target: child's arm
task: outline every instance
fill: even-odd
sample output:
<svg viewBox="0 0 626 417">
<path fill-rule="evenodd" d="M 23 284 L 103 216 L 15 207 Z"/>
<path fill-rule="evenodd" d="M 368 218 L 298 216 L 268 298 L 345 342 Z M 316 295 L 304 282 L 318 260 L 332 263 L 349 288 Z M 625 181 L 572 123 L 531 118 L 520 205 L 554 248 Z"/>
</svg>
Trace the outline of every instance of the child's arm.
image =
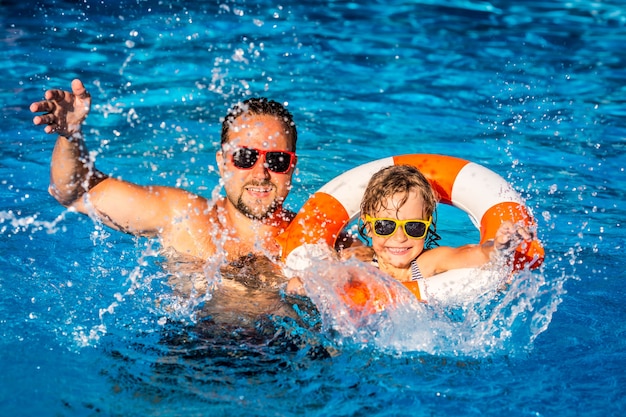
<svg viewBox="0 0 626 417">
<path fill-rule="evenodd" d="M 459 247 L 439 247 L 426 251 L 417 259 L 418 265 L 423 276 L 427 277 L 453 269 L 478 267 L 482 266 L 491 260 L 493 254 L 497 251 L 501 251 L 514 248 L 519 244 L 521 240 L 528 241 L 532 240 L 532 234 L 524 227 L 520 227 L 508 221 L 502 223 L 498 230 L 494 239 L 481 244 L 472 244 Z"/>
</svg>

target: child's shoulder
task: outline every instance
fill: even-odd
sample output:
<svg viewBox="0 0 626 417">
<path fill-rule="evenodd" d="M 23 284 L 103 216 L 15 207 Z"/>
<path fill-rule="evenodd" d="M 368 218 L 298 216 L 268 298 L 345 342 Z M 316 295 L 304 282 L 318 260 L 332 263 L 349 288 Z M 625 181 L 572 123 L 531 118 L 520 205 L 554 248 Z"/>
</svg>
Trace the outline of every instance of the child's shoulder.
<svg viewBox="0 0 626 417">
<path fill-rule="evenodd" d="M 443 271 L 448 260 L 455 255 L 457 248 L 446 246 L 439 246 L 434 248 L 424 250 L 418 257 L 416 261 L 421 272 L 424 277 L 428 277 Z"/>
</svg>

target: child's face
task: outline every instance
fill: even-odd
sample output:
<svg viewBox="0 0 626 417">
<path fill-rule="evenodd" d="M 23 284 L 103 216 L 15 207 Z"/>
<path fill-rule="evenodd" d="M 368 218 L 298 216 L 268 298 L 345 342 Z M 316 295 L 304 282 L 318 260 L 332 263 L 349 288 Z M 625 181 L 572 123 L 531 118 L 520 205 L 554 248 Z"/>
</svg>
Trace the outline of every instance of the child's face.
<svg viewBox="0 0 626 417">
<path fill-rule="evenodd" d="M 368 234 L 372 241 L 372 247 L 377 255 L 379 261 L 379 265 L 383 266 L 385 264 L 390 265 L 396 268 L 409 268 L 411 261 L 421 254 L 424 249 L 425 239 L 415 239 L 407 237 L 403 228 L 398 226 L 394 234 L 388 237 L 380 237 L 375 235 L 371 230 L 371 224 L 367 228 Z M 425 220 L 424 206 L 424 202 L 417 192 L 413 191 L 409 195 L 406 202 L 400 208 L 400 202 L 403 196 L 400 193 L 389 198 L 384 202 L 383 206 L 388 208 L 381 209 L 377 212 L 372 214 L 372 217 L 396 219 L 399 220 L 416 219 Z"/>
</svg>

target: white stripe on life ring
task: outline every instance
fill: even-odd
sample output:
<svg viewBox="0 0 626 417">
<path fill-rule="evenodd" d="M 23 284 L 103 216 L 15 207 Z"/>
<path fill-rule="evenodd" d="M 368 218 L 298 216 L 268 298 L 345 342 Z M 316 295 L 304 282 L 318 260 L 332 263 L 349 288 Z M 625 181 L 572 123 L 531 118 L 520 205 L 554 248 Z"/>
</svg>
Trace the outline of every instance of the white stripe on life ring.
<svg viewBox="0 0 626 417">
<path fill-rule="evenodd" d="M 484 215 L 489 209 L 502 202 L 513 202 L 522 205 L 525 203 L 521 197 L 507 181 L 499 175 L 483 166 L 472 162 L 470 162 L 462 168 L 455 179 L 451 193 L 453 206 L 457 207 L 466 212 L 476 227 L 480 230 L 480 222 Z"/>
<path fill-rule="evenodd" d="M 360 203 L 367 185 L 373 174 L 386 167 L 395 165 L 392 157 L 388 157 L 364 164 L 350 170 L 336 177 L 319 189 L 319 192 L 327 193 L 334 197 L 344 207 L 350 218 L 351 221 L 360 213 Z"/>
</svg>

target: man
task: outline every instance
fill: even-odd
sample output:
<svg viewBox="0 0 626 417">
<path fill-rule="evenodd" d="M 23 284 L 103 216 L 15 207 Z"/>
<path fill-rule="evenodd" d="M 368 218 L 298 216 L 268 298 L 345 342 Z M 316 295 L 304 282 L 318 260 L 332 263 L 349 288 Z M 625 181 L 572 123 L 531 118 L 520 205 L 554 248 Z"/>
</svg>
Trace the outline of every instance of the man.
<svg viewBox="0 0 626 417">
<path fill-rule="evenodd" d="M 225 253 L 228 260 L 235 260 L 252 253 L 275 257 L 279 255 L 280 249 L 275 239 L 288 225 L 295 215 L 282 207 L 291 187 L 292 177 L 297 160 L 295 153 L 297 137 L 296 127 L 291 114 L 279 103 L 261 98 L 250 99 L 233 106 L 222 123 L 221 147 L 215 154 L 226 195 L 214 202 L 180 189 L 161 186 L 142 186 L 109 177 L 96 169 L 90 157 L 80 127 L 90 111 L 91 97 L 80 80 L 73 80 L 71 93 L 59 90 L 46 90 L 45 100 L 32 103 L 29 110 L 44 113 L 33 118 L 34 125 L 45 125 L 44 132 L 58 134 L 51 161 L 51 184 L 48 192 L 62 204 L 93 217 L 114 229 L 139 236 L 158 237 L 163 247 L 172 249 L 181 254 L 205 260 L 218 252 Z"/>
<path fill-rule="evenodd" d="M 314 355 L 327 354 L 309 340 L 301 341 L 298 336 L 287 334 L 279 318 L 300 320 L 290 303 L 285 303 L 277 289 L 286 280 L 276 262 L 281 250 L 274 238 L 284 231 L 294 217 L 294 213 L 283 209 L 283 203 L 289 192 L 297 160 L 296 151 L 297 131 L 291 114 L 279 103 L 261 98 L 250 99 L 236 105 L 229 111 L 222 124 L 221 145 L 216 157 L 226 196 L 213 201 L 177 188 L 158 186 L 142 186 L 110 177 L 96 169 L 84 142 L 80 127 L 90 111 L 91 98 L 80 80 L 73 80 L 71 93 L 59 90 L 46 90 L 45 100 L 31 103 L 30 111 L 45 113 L 34 117 L 33 124 L 44 126 L 44 132 L 58 134 L 52 157 L 50 193 L 62 204 L 95 218 L 114 229 L 135 235 L 160 238 L 166 256 L 164 266 L 168 271 L 168 281 L 176 293 L 184 297 L 204 294 L 216 271 L 213 267 L 204 268 L 207 259 L 215 260 L 225 281 L 210 290 L 211 302 L 203 305 L 197 316 L 203 319 L 194 330 L 202 334 L 209 334 L 227 344 L 235 337 L 237 346 L 243 346 L 245 341 L 287 348 L 306 346 Z"/>
</svg>

